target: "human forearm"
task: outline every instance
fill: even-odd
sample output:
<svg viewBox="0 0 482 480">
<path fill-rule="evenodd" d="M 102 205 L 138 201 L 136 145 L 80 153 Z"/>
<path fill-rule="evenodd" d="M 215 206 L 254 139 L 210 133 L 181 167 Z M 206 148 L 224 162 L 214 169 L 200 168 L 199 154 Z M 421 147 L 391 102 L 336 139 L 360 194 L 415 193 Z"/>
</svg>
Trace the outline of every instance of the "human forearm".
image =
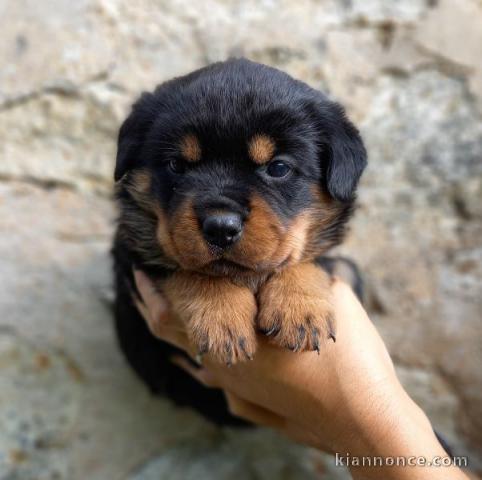
<svg viewBox="0 0 482 480">
<path fill-rule="evenodd" d="M 387 458 L 421 458 L 429 462 L 436 458 L 447 456 L 435 437 L 427 417 L 410 398 L 400 384 L 385 346 L 369 318 L 349 287 L 340 282 L 335 282 L 332 289 L 337 322 L 337 343 L 325 340 L 318 355 L 312 352 L 293 353 L 273 346 L 261 335 L 258 339 L 258 349 L 252 362 L 238 363 L 229 368 L 205 356 L 202 367 L 196 368 L 182 356 L 172 360 L 206 386 L 223 388 L 232 413 L 255 423 L 272 427 L 301 443 L 341 456 L 379 458 L 385 465 L 373 467 L 348 466 L 356 480 L 450 479 L 465 479 L 463 473 L 455 467 L 387 466 Z M 145 303 L 138 302 L 138 306 L 154 334 L 184 350 L 194 358 L 195 354 L 185 334 L 174 317 L 165 315 L 166 306 L 159 295 L 150 288 L 148 280 L 136 274 L 137 284 Z"/>
<path fill-rule="evenodd" d="M 339 458 L 344 457 L 350 469 L 352 475 L 355 480 L 369 480 L 442 479 L 463 479 L 467 478 L 460 469 L 454 466 L 440 466 L 442 459 L 447 459 L 448 455 L 438 441 L 428 419 L 422 410 L 413 402 L 399 384 L 373 411 L 372 415 L 360 419 L 356 429 L 359 437 L 348 436 L 344 450 L 339 452 Z"/>
</svg>

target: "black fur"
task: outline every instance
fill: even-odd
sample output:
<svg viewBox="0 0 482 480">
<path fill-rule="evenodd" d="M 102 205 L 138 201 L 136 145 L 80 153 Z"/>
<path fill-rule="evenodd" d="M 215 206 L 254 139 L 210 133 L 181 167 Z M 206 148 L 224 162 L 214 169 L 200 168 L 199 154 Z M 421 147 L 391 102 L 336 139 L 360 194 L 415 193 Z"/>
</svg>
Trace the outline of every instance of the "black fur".
<svg viewBox="0 0 482 480">
<path fill-rule="evenodd" d="M 125 251 L 120 244 L 116 244 L 113 249 L 113 253 L 115 264 L 115 279 L 116 299 L 114 311 L 116 330 L 121 348 L 130 364 L 147 385 L 153 394 L 166 396 L 180 406 L 191 406 L 204 416 L 219 425 L 246 426 L 246 422 L 229 414 L 223 394 L 217 390 L 204 388 L 187 374 L 169 361 L 170 357 L 176 354 L 184 354 L 180 350 L 155 338 L 150 332 L 144 320 L 138 312 L 132 300 L 132 293 L 135 289 L 132 271 L 132 264 L 125 255 Z"/>
<path fill-rule="evenodd" d="M 116 282 L 116 324 L 121 346 L 132 366 L 154 393 L 165 394 L 179 404 L 191 406 L 214 422 L 241 425 L 241 421 L 230 416 L 227 412 L 223 395 L 216 391 L 204 389 L 167 360 L 176 349 L 154 338 L 133 305 L 131 295 L 134 290 L 132 272 L 134 266 L 145 271 L 154 279 L 168 274 L 179 267 L 163 251 L 155 237 L 156 219 L 151 213 L 135 202 L 127 188 L 134 170 L 141 168 L 150 173 L 152 180 L 150 195 L 167 216 L 171 215 L 188 194 L 193 196 L 195 209 L 200 217 L 205 209 L 229 206 L 245 216 L 250 212 L 249 196 L 254 190 L 266 201 L 282 222 L 287 222 L 313 204 L 313 185 L 321 186 L 322 191 L 334 200 L 339 212 L 338 218 L 319 233 L 319 254 L 341 241 L 346 223 L 352 213 L 357 183 L 366 163 L 366 152 L 357 130 L 346 118 L 343 108 L 317 91 L 276 69 L 241 59 L 214 64 L 187 75 L 162 84 L 152 93 L 144 93 L 134 106 L 131 113 L 120 129 L 115 177 L 120 211 L 119 225 L 113 248 Z M 256 167 L 248 157 L 247 140 L 261 131 L 275 140 L 277 154 L 292 166 L 292 172 L 287 180 L 282 181 L 268 177 L 264 167 Z M 169 162 L 179 156 L 175 148 L 182 135 L 195 134 L 202 146 L 202 161 L 183 175 L 181 179 L 169 169 Z"/>
</svg>

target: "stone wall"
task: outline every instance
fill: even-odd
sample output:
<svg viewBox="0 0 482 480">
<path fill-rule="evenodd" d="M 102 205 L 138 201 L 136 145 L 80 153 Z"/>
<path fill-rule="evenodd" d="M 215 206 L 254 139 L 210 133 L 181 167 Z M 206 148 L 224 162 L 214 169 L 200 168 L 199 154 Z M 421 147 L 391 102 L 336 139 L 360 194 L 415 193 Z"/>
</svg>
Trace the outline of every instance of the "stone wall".
<svg viewBox="0 0 482 480">
<path fill-rule="evenodd" d="M 5 0 L 0 3 L 0 479 L 75 479 L 306 478 L 345 478 L 346 473 L 332 467 L 330 461 L 263 431 L 240 433 L 214 429 L 191 413 L 174 409 L 165 402 L 150 398 L 127 368 L 114 342 L 109 307 L 112 298 L 108 252 L 114 214 L 111 199 L 113 161 L 117 128 L 139 92 L 173 76 L 229 56 L 240 55 L 281 68 L 340 99 L 360 127 L 368 147 L 371 162 L 362 183 L 359 208 L 349 239 L 341 250 L 358 260 L 367 278 L 369 311 L 388 345 L 404 384 L 459 454 L 469 454 L 472 470 L 481 472 L 482 424 L 482 61 L 482 3 L 478 0 L 289 0 L 237 1 L 139 0 L 21 1 Z"/>
</svg>

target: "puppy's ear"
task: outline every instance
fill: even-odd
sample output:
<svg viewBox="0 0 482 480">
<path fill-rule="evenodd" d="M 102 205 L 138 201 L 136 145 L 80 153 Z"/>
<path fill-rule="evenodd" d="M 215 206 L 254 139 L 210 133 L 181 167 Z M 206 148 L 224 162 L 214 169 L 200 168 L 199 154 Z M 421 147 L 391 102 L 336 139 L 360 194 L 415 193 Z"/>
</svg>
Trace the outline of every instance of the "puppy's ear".
<svg viewBox="0 0 482 480">
<path fill-rule="evenodd" d="M 138 101 L 133 106 L 130 114 L 120 128 L 118 137 L 116 163 L 114 177 L 116 182 L 119 180 L 138 163 L 138 157 L 146 135 L 154 119 L 154 113 L 148 106 L 152 99 L 152 94 L 144 93 Z"/>
<path fill-rule="evenodd" d="M 319 127 L 322 133 L 322 146 L 321 159 L 325 185 L 330 195 L 338 201 L 347 202 L 353 200 L 359 179 L 367 163 L 367 155 L 363 142 L 357 129 L 348 119 L 343 108 L 337 103 L 324 100 L 318 109 L 319 117 Z"/>
</svg>

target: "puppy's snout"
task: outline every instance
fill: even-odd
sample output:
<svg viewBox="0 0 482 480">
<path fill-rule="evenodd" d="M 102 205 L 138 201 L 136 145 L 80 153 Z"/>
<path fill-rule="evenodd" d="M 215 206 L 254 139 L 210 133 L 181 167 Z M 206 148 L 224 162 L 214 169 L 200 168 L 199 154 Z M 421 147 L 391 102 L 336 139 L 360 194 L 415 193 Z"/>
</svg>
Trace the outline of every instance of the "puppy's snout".
<svg viewBox="0 0 482 480">
<path fill-rule="evenodd" d="M 240 214 L 232 212 L 217 212 L 209 215 L 205 218 L 202 224 L 202 228 L 203 234 L 207 242 L 217 247 L 225 248 L 235 243 L 241 236 L 243 228 L 243 220 Z"/>
</svg>

